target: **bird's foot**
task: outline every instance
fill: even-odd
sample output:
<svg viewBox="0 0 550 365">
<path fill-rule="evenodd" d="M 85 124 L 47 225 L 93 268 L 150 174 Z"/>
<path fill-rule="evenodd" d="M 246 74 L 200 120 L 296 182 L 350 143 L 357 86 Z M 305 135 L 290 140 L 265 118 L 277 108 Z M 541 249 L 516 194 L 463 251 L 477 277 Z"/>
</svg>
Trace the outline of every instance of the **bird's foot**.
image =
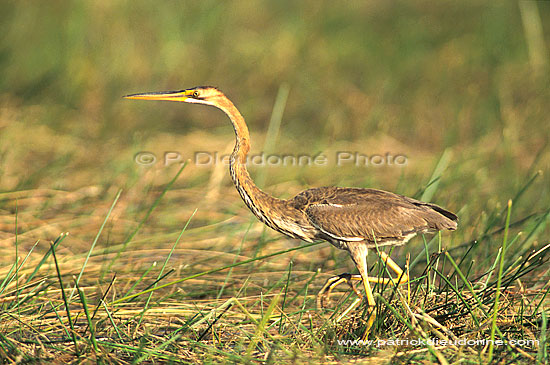
<svg viewBox="0 0 550 365">
<path fill-rule="evenodd" d="M 361 281 L 362 279 L 360 275 L 347 273 L 345 273 L 329 278 L 323 287 L 319 292 L 317 298 L 317 304 L 319 308 L 324 307 L 330 298 L 329 297 L 333 289 L 340 284 L 344 282 L 348 284 L 358 297 L 362 299 L 363 297 L 362 295 L 356 287 L 354 281 Z"/>
</svg>

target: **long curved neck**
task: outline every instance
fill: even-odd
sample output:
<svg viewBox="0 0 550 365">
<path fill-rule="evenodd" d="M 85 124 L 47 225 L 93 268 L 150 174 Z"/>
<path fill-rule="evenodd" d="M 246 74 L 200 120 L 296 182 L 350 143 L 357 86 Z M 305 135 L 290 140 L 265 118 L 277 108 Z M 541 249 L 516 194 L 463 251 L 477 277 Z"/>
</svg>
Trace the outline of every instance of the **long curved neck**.
<svg viewBox="0 0 550 365">
<path fill-rule="evenodd" d="M 270 213 L 275 213 L 279 208 L 283 208 L 284 204 L 282 200 L 276 198 L 264 192 L 254 184 L 246 168 L 247 155 L 250 149 L 250 138 L 248 129 L 243 117 L 238 110 L 230 100 L 225 97 L 216 104 L 231 120 L 236 136 L 236 141 L 235 146 L 231 155 L 229 168 L 232 179 L 236 187 L 244 202 L 255 215 L 263 222 L 271 226 L 273 224 Z"/>
</svg>

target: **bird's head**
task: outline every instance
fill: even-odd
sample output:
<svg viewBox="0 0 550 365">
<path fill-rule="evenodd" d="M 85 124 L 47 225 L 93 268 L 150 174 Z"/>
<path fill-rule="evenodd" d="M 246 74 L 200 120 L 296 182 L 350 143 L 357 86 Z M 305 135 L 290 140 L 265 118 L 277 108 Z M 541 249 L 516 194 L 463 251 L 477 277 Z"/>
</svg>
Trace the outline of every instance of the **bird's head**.
<svg viewBox="0 0 550 365">
<path fill-rule="evenodd" d="M 151 92 L 127 95 L 123 98 L 132 99 L 149 100 L 172 101 L 210 105 L 215 106 L 219 106 L 221 102 L 225 97 L 223 93 L 215 87 L 207 86 L 200 86 L 192 88 L 178 91 Z"/>
</svg>

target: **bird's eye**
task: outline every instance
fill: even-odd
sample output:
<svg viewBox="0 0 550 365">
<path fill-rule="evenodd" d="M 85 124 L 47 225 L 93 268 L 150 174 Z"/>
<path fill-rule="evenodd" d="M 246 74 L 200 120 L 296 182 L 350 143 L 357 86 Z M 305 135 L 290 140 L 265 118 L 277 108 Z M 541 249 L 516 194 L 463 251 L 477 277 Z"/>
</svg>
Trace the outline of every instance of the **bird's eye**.
<svg viewBox="0 0 550 365">
<path fill-rule="evenodd" d="M 192 95 L 194 98 L 198 98 L 200 94 L 199 91 L 194 91 Z"/>
</svg>

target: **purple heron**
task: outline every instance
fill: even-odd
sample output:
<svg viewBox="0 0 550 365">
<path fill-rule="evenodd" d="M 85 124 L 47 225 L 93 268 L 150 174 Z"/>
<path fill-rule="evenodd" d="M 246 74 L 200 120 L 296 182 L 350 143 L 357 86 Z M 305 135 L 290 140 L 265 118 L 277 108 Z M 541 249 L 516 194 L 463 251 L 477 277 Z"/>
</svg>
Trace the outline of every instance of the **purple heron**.
<svg viewBox="0 0 550 365">
<path fill-rule="evenodd" d="M 367 299 L 370 313 L 366 334 L 368 333 L 376 315 L 374 298 L 369 282 L 380 283 L 392 282 L 387 278 L 369 277 L 366 260 L 369 249 L 385 246 L 401 246 L 417 234 L 445 230 L 456 230 L 458 217 L 439 206 L 382 190 L 366 188 L 321 187 L 306 190 L 287 200 L 278 199 L 264 192 L 255 185 L 246 168 L 247 155 L 250 149 L 250 136 L 245 120 L 235 106 L 221 91 L 214 87 L 201 86 L 177 91 L 143 93 L 124 96 L 129 99 L 172 101 L 209 105 L 218 108 L 228 116 L 232 123 L 236 137 L 236 143 L 230 158 L 229 172 L 238 192 L 247 206 L 259 220 L 271 228 L 288 236 L 311 242 L 315 240 L 326 240 L 338 248 L 348 251 L 359 272 L 359 275 L 344 274 L 329 279 L 319 294 L 319 298 L 327 296 L 334 287 L 343 282 L 347 282 L 361 298 L 360 294 L 354 287 L 352 280 L 362 281 Z M 408 282 L 408 277 L 396 263 L 386 254 L 375 249 L 387 266 L 395 272 L 399 278 L 397 284 Z"/>
</svg>

